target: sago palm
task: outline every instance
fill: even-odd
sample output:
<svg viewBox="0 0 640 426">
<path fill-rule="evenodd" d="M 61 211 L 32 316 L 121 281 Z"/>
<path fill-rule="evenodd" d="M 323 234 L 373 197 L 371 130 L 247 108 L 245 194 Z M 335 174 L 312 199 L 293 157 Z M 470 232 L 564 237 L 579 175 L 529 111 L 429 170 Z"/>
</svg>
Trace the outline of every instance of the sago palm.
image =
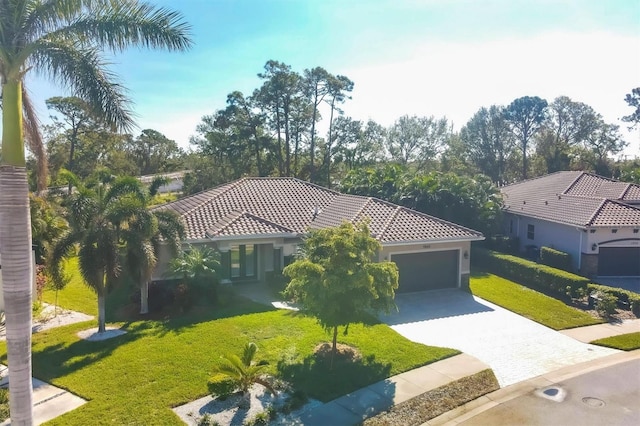
<svg viewBox="0 0 640 426">
<path fill-rule="evenodd" d="M 117 83 L 101 55 L 102 48 L 117 52 L 131 46 L 184 50 L 190 46 L 189 29 L 178 13 L 132 0 L 0 0 L 0 81 L 2 88 L 2 158 L 0 164 L 0 251 L 3 278 L 11 394 L 10 410 L 13 425 L 32 424 L 31 348 L 30 224 L 27 179 L 24 146 L 25 136 L 35 152 L 42 152 L 35 111 L 23 83 L 27 74 L 36 72 L 60 83 L 91 106 L 95 113 L 117 129 L 129 129 L 133 123 L 123 87 Z"/>
<path fill-rule="evenodd" d="M 244 346 L 242 358 L 235 354 L 224 354 L 214 368 L 214 373 L 222 374 L 230 378 L 235 382 L 237 389 L 246 394 L 254 383 L 264 386 L 272 395 L 276 395 L 276 392 L 269 382 L 262 377 L 262 370 L 267 366 L 262 364 L 256 364 L 253 360 L 258 349 L 256 343 L 250 342 Z"/>
</svg>

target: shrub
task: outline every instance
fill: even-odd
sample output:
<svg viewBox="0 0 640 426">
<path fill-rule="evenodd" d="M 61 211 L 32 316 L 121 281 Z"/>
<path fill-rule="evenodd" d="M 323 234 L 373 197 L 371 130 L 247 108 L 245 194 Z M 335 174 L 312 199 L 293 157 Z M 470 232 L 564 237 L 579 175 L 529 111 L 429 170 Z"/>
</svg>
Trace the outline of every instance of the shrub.
<svg viewBox="0 0 640 426">
<path fill-rule="evenodd" d="M 219 399 L 224 400 L 235 392 L 237 388 L 236 382 L 231 378 L 223 374 L 216 374 L 209 379 L 208 386 L 209 393 L 214 397 L 218 397 Z"/>
<path fill-rule="evenodd" d="M 149 286 L 148 299 L 149 312 L 160 312 L 172 303 L 174 298 L 174 294 L 169 285 L 169 284 L 162 282 L 151 282 Z M 135 295 L 137 303 L 140 303 L 139 291 Z"/>
<path fill-rule="evenodd" d="M 621 304 L 626 304 L 636 317 L 640 317 L 640 294 L 619 288 L 596 284 L 588 284 L 587 289 L 590 294 L 593 293 L 609 294 L 615 297 L 616 301 Z"/>
<path fill-rule="evenodd" d="M 614 295 L 607 293 L 597 293 L 598 299 L 596 303 L 596 310 L 600 316 L 604 318 L 608 318 L 616 312 L 616 303 L 617 299 Z"/>
<path fill-rule="evenodd" d="M 289 278 L 284 275 L 279 271 L 268 271 L 265 275 L 267 285 L 274 291 L 277 293 L 281 293 L 286 287 L 290 281 Z"/>
<path fill-rule="evenodd" d="M 9 418 L 9 393 L 8 389 L 4 388 L 0 388 L 0 421 L 3 421 Z"/>
<path fill-rule="evenodd" d="M 503 254 L 492 251 L 481 249 L 476 249 L 473 254 L 472 259 L 475 266 L 524 285 L 539 289 L 548 290 L 561 296 L 575 297 L 581 294 L 587 286 L 589 282 L 587 278 L 521 258 L 515 256 Z"/>
<path fill-rule="evenodd" d="M 37 301 L 41 301 L 44 290 L 48 284 L 48 278 L 46 274 L 46 269 L 44 265 L 37 264 L 36 267 L 36 291 Z"/>
<path fill-rule="evenodd" d="M 519 242 L 519 238 L 515 237 L 511 237 L 502 235 L 496 235 L 486 239 L 484 242 L 484 246 L 488 249 L 506 253 L 514 254 L 518 252 Z"/>
<path fill-rule="evenodd" d="M 190 308 L 191 304 L 191 300 L 190 289 L 186 284 L 182 283 L 176 287 L 174 299 L 176 304 L 182 312 L 186 311 Z"/>
<path fill-rule="evenodd" d="M 209 413 L 205 413 L 203 416 L 198 419 L 197 424 L 199 426 L 218 426 L 221 424 L 215 420 L 213 418 Z"/>
<path fill-rule="evenodd" d="M 545 265 L 555 268 L 570 272 L 574 269 L 572 268 L 571 255 L 567 253 L 547 247 L 542 246 L 540 254 L 540 262 Z"/>
</svg>

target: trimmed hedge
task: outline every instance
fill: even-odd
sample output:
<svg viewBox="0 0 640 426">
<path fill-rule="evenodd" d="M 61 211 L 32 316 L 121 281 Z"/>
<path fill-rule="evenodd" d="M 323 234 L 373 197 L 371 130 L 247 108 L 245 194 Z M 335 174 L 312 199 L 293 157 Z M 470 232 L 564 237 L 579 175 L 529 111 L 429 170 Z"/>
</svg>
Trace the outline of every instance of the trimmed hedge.
<svg viewBox="0 0 640 426">
<path fill-rule="evenodd" d="M 590 281 L 586 278 L 558 269 L 514 256 L 483 249 L 478 249 L 473 253 L 472 260 L 473 264 L 479 268 L 511 280 L 526 286 L 542 289 L 549 290 L 561 296 L 577 297 L 584 294 Z"/>
<path fill-rule="evenodd" d="M 619 302 L 628 304 L 631 310 L 636 317 L 640 317 L 640 294 L 619 288 L 591 283 L 587 287 L 589 294 L 597 292 L 614 296 Z"/>
<path fill-rule="evenodd" d="M 570 272 L 573 271 L 571 259 L 571 255 L 567 253 L 544 246 L 540 250 L 540 262 L 545 265 L 555 268 Z"/>
</svg>

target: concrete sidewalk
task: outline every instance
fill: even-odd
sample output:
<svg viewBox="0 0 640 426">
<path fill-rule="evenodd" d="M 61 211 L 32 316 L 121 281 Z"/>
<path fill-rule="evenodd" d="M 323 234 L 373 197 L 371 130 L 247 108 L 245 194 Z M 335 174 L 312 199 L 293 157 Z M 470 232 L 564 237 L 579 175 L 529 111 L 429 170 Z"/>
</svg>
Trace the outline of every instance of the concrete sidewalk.
<svg viewBox="0 0 640 426">
<path fill-rule="evenodd" d="M 86 403 L 87 401 L 67 391 L 37 379 L 33 377 L 32 381 L 33 391 L 33 405 L 34 424 L 38 425 L 53 419 Z M 8 369 L 4 366 L 0 366 L 4 369 L 0 373 L 0 387 L 4 387 L 8 386 Z M 0 424 L 2 426 L 11 424 L 10 418 Z"/>
<path fill-rule="evenodd" d="M 559 331 L 563 334 L 585 343 L 608 337 L 631 333 L 640 332 L 640 319 L 636 319 L 634 320 L 626 320 L 620 323 L 608 323 L 582 327 Z"/>
<path fill-rule="evenodd" d="M 468 354 L 461 354 L 456 356 L 394 376 L 343 396 L 306 412 L 301 415 L 297 424 L 322 426 L 331 425 L 350 425 L 357 424 L 364 420 L 405 401 L 448 383 L 479 372 L 490 367 Z"/>
</svg>

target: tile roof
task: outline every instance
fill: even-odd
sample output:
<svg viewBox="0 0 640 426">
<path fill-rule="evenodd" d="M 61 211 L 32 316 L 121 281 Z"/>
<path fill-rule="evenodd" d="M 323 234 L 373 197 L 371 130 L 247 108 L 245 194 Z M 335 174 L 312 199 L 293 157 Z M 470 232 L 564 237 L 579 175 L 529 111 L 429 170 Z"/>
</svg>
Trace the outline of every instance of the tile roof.
<svg viewBox="0 0 640 426">
<path fill-rule="evenodd" d="M 500 188 L 503 194 L 504 210 L 515 214 L 577 226 L 640 226 L 640 209 L 631 204 L 640 203 L 640 185 L 616 181 L 585 172 L 564 171 L 528 180 Z"/>
<path fill-rule="evenodd" d="M 345 220 L 355 224 L 368 220 L 372 235 L 383 243 L 394 243 L 431 240 L 451 240 L 456 239 L 475 240 L 483 238 L 481 233 L 449 222 L 374 198 L 343 194 L 293 178 L 244 178 L 155 208 L 175 211 L 184 219 L 187 226 L 187 240 L 195 240 L 284 235 L 296 237 L 310 229 L 337 226 Z"/>
</svg>

